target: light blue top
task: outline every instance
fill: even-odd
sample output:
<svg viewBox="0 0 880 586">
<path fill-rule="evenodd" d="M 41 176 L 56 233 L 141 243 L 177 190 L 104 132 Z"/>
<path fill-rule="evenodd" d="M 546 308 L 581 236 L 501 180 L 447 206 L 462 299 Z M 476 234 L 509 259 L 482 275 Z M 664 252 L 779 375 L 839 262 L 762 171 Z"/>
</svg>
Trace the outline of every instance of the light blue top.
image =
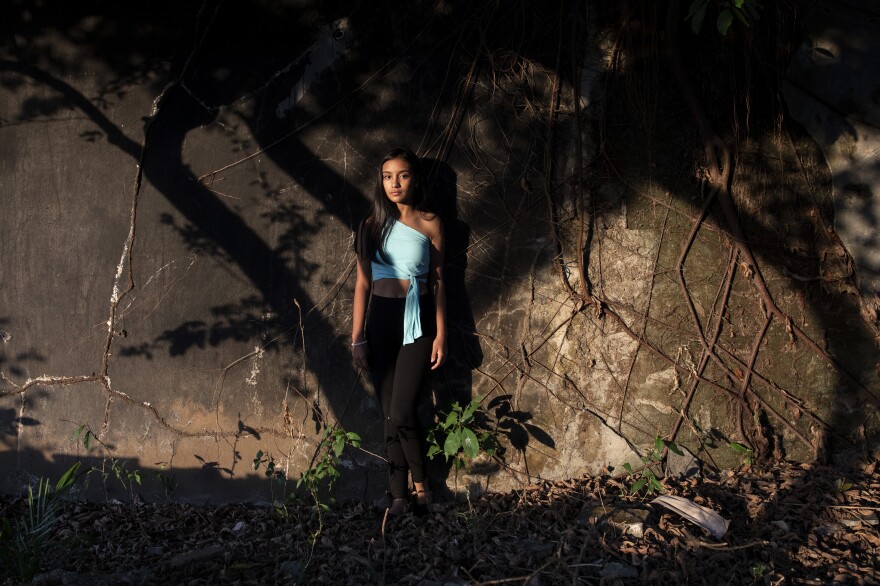
<svg viewBox="0 0 880 586">
<path fill-rule="evenodd" d="M 378 251 L 375 259 L 371 261 L 372 281 L 389 278 L 396 279 L 408 279 L 409 283 L 405 303 L 403 345 L 409 344 L 422 335 L 419 300 L 419 282 L 426 283 L 427 279 L 421 276 L 428 272 L 430 265 L 430 239 L 419 231 L 392 218 L 393 224 L 385 239 L 383 248 L 385 255 Z"/>
</svg>

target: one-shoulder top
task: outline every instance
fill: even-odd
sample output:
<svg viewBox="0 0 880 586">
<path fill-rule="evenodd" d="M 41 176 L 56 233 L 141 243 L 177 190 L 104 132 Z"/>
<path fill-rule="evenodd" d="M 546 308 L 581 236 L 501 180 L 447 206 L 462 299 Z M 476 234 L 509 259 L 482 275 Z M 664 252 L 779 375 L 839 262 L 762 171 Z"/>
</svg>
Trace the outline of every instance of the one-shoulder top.
<svg viewBox="0 0 880 586">
<path fill-rule="evenodd" d="M 385 254 L 377 250 L 375 258 L 371 262 L 372 281 L 389 278 L 409 280 L 405 303 L 403 345 L 409 344 L 422 335 L 419 301 L 419 282 L 426 283 L 426 279 L 422 276 L 428 272 L 430 265 L 430 239 L 419 231 L 392 218 L 393 224 L 387 235 L 382 248 Z"/>
</svg>

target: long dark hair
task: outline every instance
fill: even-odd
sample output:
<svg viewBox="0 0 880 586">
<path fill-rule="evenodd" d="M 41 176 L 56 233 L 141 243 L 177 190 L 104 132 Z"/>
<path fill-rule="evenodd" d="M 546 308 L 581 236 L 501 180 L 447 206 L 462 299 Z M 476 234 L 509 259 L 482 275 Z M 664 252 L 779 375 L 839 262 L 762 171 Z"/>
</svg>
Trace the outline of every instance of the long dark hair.
<svg viewBox="0 0 880 586">
<path fill-rule="evenodd" d="M 406 148 L 396 148 L 387 153 L 383 158 L 376 172 L 376 181 L 372 197 L 371 211 L 365 219 L 360 224 L 355 242 L 355 249 L 359 259 L 374 259 L 377 251 L 381 251 L 383 244 L 392 225 L 391 220 L 397 218 L 398 210 L 395 204 L 388 199 L 385 192 L 382 176 L 382 168 L 386 162 L 396 159 L 401 159 L 409 163 L 411 173 L 414 184 L 412 206 L 423 213 L 431 213 L 429 198 L 422 171 L 419 157 L 413 152 Z"/>
</svg>

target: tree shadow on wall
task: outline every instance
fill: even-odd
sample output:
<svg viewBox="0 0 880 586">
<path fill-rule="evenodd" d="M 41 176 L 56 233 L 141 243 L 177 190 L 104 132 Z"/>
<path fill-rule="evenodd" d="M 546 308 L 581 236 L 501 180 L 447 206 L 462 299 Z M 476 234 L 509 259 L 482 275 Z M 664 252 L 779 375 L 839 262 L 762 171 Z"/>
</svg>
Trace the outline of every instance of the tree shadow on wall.
<svg viewBox="0 0 880 586">
<path fill-rule="evenodd" d="M 174 209 L 157 214 L 159 223 L 177 236 L 190 251 L 240 272 L 256 292 L 208 309 L 210 316 L 192 316 L 166 329 L 154 339 L 122 344 L 113 353 L 122 358 L 184 357 L 191 351 L 222 346 L 226 343 L 270 339 L 292 374 L 305 362 L 312 366 L 331 413 L 341 418 L 349 402 L 343 392 L 355 377 L 348 350 L 306 286 L 316 269 L 303 252 L 314 246 L 324 218 L 353 226 L 368 206 L 358 187 L 327 164 L 297 136 L 285 134 L 320 117 L 327 127 L 368 134 L 401 124 L 428 96 L 436 92 L 439 111 L 456 102 L 456 86 L 471 66 L 458 58 L 462 45 L 485 57 L 525 51 L 531 60 L 550 70 L 560 64 L 558 40 L 550 24 L 560 22 L 569 7 L 553 8 L 495 8 L 490 19 L 480 6 L 457 7 L 446 15 L 431 5 L 398 6 L 389 2 L 373 12 L 322 3 L 325 19 L 350 16 L 353 34 L 379 49 L 367 58 L 368 50 L 321 78 L 308 108 L 296 106 L 290 119 L 277 123 L 273 107 L 294 91 L 307 60 L 291 62 L 288 55 L 302 53 L 314 36 L 314 23 L 305 16 L 293 26 L 271 7 L 233 2 L 222 6 L 183 83 L 167 89 L 150 133 L 143 169 L 145 179 Z M 206 31 L 216 4 L 208 1 L 198 17 L 193 10 L 182 18 L 179 6 L 169 3 L 149 7 L 100 7 L 100 25 L 86 38 L 78 33 L 82 18 L 95 6 L 86 5 L 50 12 L 20 1 L 6 6 L 5 27 L 26 40 L 27 49 L 13 47 L 3 69 L 24 75 L 59 92 L 51 98 L 28 100 L 17 122 L 70 109 L 80 110 L 101 130 L 82 133 L 83 141 L 96 142 L 101 137 L 137 161 L 141 149 L 106 114 L 124 98 L 129 85 L 144 85 L 158 95 L 163 89 L 168 55 L 172 80 L 190 58 L 192 32 L 181 23 L 195 21 L 197 34 Z M 276 202 L 264 220 L 283 234 L 276 244 L 268 243 L 223 195 L 219 176 L 201 180 L 184 154 L 185 140 L 195 130 L 225 128 L 238 123 L 250 129 L 255 144 L 230 137 L 232 156 L 259 148 L 321 207 L 316 222 L 291 202 Z M 482 364 L 482 352 L 476 339 L 471 303 L 463 287 L 471 229 L 458 218 L 453 173 L 451 208 L 441 212 L 447 219 L 452 357 L 440 392 L 451 398 L 469 398 L 472 382 L 470 367 Z M 47 62 L 35 41 L 49 25 L 76 48 L 84 48 L 116 74 L 90 99 L 64 80 L 85 71 L 85 64 L 60 54 Z M 408 80 L 377 79 L 374 97 L 357 98 L 364 77 L 388 73 L 387 63 L 401 63 Z M 297 337 L 299 311 L 291 305 L 295 297 L 308 314 L 303 323 L 309 341 L 304 358 L 295 356 L 303 348 Z M 384 8 L 395 15 L 391 47 L 385 34 L 376 34 L 376 23 L 385 23 Z M 261 177 L 254 184 L 271 203 L 279 191 Z M 3 84 L 14 91 L 22 89 L 21 79 L 4 77 Z M 118 27 L 133 17 L 143 24 L 136 30 Z M 360 432 L 361 418 L 342 422 Z M 253 107 L 228 110 L 246 98 Z M 464 44 L 435 42 L 456 37 Z M 414 135 L 422 129 L 414 123 L 407 131 Z M 438 170 L 438 182 L 451 171 Z M 140 215 L 139 223 L 155 220 Z"/>
<path fill-rule="evenodd" d="M 0 345 L 0 370 L 5 376 L 7 372 L 14 377 L 25 378 L 29 376 L 30 368 L 34 363 L 46 363 L 46 358 L 34 349 L 18 352 L 11 356 L 7 356 L 4 346 L 10 343 L 14 343 L 14 337 L 1 327 L 9 327 L 11 320 L 7 318 L 0 318 Z M 2 408 L 0 412 L 0 444 L 11 449 L 17 449 L 19 442 L 19 430 L 24 427 L 32 427 L 41 425 L 41 421 L 35 418 L 17 412 L 15 408 Z M 30 398 L 37 401 L 46 397 L 49 393 L 44 390 L 38 390 L 32 394 Z M 20 409 L 24 410 L 24 400 L 22 400 Z M 6 381 L 0 381 L 0 384 L 6 385 Z"/>
<path fill-rule="evenodd" d="M 41 363 L 46 362 L 46 358 L 33 348 L 24 351 L 18 352 L 13 355 L 9 356 L 3 348 L 13 340 L 13 335 L 0 328 L 0 342 L 5 346 L 0 346 L 0 372 L 8 373 L 16 377 L 28 377 L 28 366 L 34 363 Z M 10 320 L 6 318 L 0 318 L 0 326 L 9 327 Z"/>
<path fill-rule="evenodd" d="M 859 316 L 853 266 L 833 228 L 832 178 L 821 151 L 778 103 L 778 80 L 770 75 L 756 50 L 739 53 L 726 46 L 716 51 L 700 50 L 708 43 L 743 43 L 743 39 L 721 40 L 711 30 L 698 37 L 683 29 L 677 36 L 687 71 L 692 74 L 696 93 L 712 124 L 735 151 L 733 187 L 741 225 L 761 267 L 738 266 L 736 279 L 744 281 L 754 297 L 738 301 L 759 323 L 766 315 L 750 280 L 752 270 L 761 268 L 777 303 L 787 312 L 803 314 L 801 326 L 807 330 L 810 318 L 819 324 L 819 351 L 794 338 L 787 325 L 774 317 L 765 335 L 781 353 L 773 358 L 792 361 L 794 387 L 814 382 L 797 380 L 810 357 L 833 371 L 827 387 L 842 389 L 833 403 L 876 402 L 876 397 L 859 380 L 872 380 L 877 353 L 870 328 Z M 682 136 L 681 128 L 693 128 L 692 116 L 682 102 L 680 90 L 660 51 L 647 50 L 662 42 L 665 7 L 650 6 L 632 16 L 634 26 L 625 29 L 626 65 L 604 74 L 606 118 L 615 126 L 605 136 L 605 148 L 611 163 L 624 170 L 633 188 L 626 192 L 627 222 L 634 227 L 657 227 L 662 216 L 639 188 L 657 183 L 671 196 L 669 203 L 685 209 L 684 227 L 689 230 L 702 197 L 699 180 L 680 182 L 682 162 L 689 166 L 703 149 L 695 130 Z M 681 306 L 676 319 L 657 320 L 651 325 L 688 345 L 686 328 L 701 327 L 707 338 L 716 318 L 701 308 L 709 306 L 715 290 L 701 282 L 705 266 L 723 268 L 716 260 L 700 267 L 700 258 L 692 250 L 683 267 L 702 312 L 700 325 Z M 752 383 L 760 387 L 766 403 L 760 407 L 777 427 L 792 418 L 803 429 L 807 421 L 780 389 L 791 386 L 790 381 L 775 380 L 780 365 L 765 361 L 759 350 Z M 738 347 L 721 336 L 718 353 L 734 373 L 707 370 L 715 382 L 739 390 L 743 381 L 735 375 L 749 360 L 750 345 Z M 862 410 L 812 421 L 840 438 L 871 416 Z M 698 236 L 705 239 L 714 233 L 731 242 L 728 221 L 717 203 L 709 208 L 712 226 L 705 224 Z M 735 316 L 724 316 L 726 334 L 756 335 L 754 324 Z M 768 26 L 757 40 L 766 44 L 792 42 L 776 38 L 777 30 Z M 729 110 L 711 106 L 747 98 L 749 107 Z M 698 74 L 713 68 L 733 72 L 730 76 L 700 79 Z M 872 209 L 860 207 L 867 226 L 878 225 Z M 658 113 L 633 125 L 638 112 Z M 739 75 L 751 68 L 753 75 L 745 85 Z M 663 274 L 675 275 L 676 266 L 663 266 Z M 838 130 L 846 135 L 854 129 L 843 123 Z M 830 437 L 821 432 L 815 438 L 821 445 Z M 834 371 L 824 352 L 841 367 Z M 790 345 L 778 343 L 790 336 Z M 649 100 L 647 107 L 635 97 Z"/>
<path fill-rule="evenodd" d="M 18 435 L 20 427 L 31 427 L 41 425 L 40 421 L 34 418 L 26 416 L 21 416 L 12 408 L 0 409 L 0 444 L 8 448 L 14 448 L 18 443 Z"/>
<path fill-rule="evenodd" d="M 470 225 L 460 219 L 457 175 L 454 169 L 444 161 L 425 157 L 422 161 L 432 191 L 434 207 L 443 222 L 446 247 L 444 274 L 446 283 L 448 344 L 449 357 L 444 367 L 432 377 L 435 405 L 423 401 L 420 413 L 423 426 L 433 424 L 436 417 L 443 417 L 453 403 L 467 406 L 473 399 L 473 372 L 483 365 L 484 355 L 477 332 L 474 314 L 466 283 L 471 235 Z M 512 394 L 484 397 L 484 409 L 478 412 L 474 425 L 476 430 L 485 431 L 504 441 L 524 457 L 531 438 L 554 450 L 555 442 L 546 431 L 530 422 L 534 414 L 514 409 L 511 403 Z M 452 470 L 452 462 L 438 457 L 428 461 L 428 471 L 435 492 L 440 499 L 449 499 L 455 496 L 447 487 Z M 473 465 L 468 472 L 476 476 L 485 476 L 486 482 L 504 466 L 504 449 L 499 445 L 499 450 L 492 460 Z M 470 491 L 484 491 L 487 487 L 469 487 Z M 437 436 L 442 446 L 443 436 Z M 531 476 L 526 465 L 526 476 Z"/>
<path fill-rule="evenodd" d="M 791 458 L 823 464 L 835 460 L 841 467 L 866 465 L 875 457 L 868 448 L 877 441 L 876 316 L 861 317 L 856 269 L 835 231 L 831 172 L 817 144 L 791 118 L 780 100 L 778 72 L 785 70 L 786 63 L 767 64 L 762 58 L 795 41 L 777 37 L 786 27 L 774 20 L 785 13 L 776 11 L 747 41 L 754 45 L 740 52 L 743 32 L 722 40 L 710 29 L 698 37 L 683 29 L 675 37 L 701 104 L 706 108 L 710 123 L 734 152 L 733 195 L 746 241 L 759 265 L 751 266 L 740 257 L 735 267 L 733 293 L 722 301 L 728 309 L 715 316 L 712 300 L 725 273 L 719 259 L 695 250 L 712 242 L 725 250 L 737 239 L 716 199 L 682 270 L 697 306 L 698 321 L 682 306 L 650 322 L 647 338 L 690 348 L 697 356 L 703 350 L 693 329 L 699 327 L 707 340 L 717 324 L 721 333 L 713 348 L 714 357 L 702 376 L 729 391 L 725 393 L 700 382 L 694 402 L 675 410 L 673 417 L 701 418 L 697 404 L 727 412 L 726 433 L 717 429 L 683 428 L 683 437 L 697 441 L 699 434 L 723 439 L 722 451 L 733 440 L 748 445 L 759 463 Z M 658 45 L 672 33 L 662 27 L 664 8 L 645 5 L 626 27 L 625 67 L 607 73 L 604 99 L 609 123 L 606 141 L 607 155 L 628 179 L 626 201 L 628 227 L 658 229 L 664 216 L 640 188 L 658 184 L 671 203 L 686 211 L 677 234 L 687 234 L 706 195 L 698 176 L 679 183 L 692 165 L 705 165 L 698 154 L 704 152 L 687 105 Z M 780 499 L 799 493 L 812 476 L 807 472 L 787 484 L 789 488 L 748 521 L 759 535 Z M 751 277 L 760 270 L 777 305 L 792 318 L 789 324 L 770 314 Z M 658 282 L 674 291 L 679 288 L 675 263 L 679 249 L 667 255 L 672 261 L 654 271 Z M 858 208 L 865 226 L 877 226 L 875 211 L 865 204 Z M 785 537 L 794 546 L 811 532 L 798 529 Z M 794 333 L 794 326 L 806 331 L 816 345 Z M 857 63 L 839 63 L 857 76 Z M 837 130 L 843 135 L 853 131 L 845 122 Z M 868 244 L 876 243 L 872 229 Z"/>
<path fill-rule="evenodd" d="M 240 269 L 258 293 L 210 309 L 212 319 L 191 319 L 171 327 L 149 343 L 123 348 L 123 354 L 153 357 L 159 348 L 178 358 L 193 349 L 258 339 L 268 330 L 281 336 L 283 350 L 297 349 L 293 334 L 297 313 L 290 305 L 294 296 L 306 307 L 318 306 L 304 285 L 316 269 L 299 253 L 315 245 L 316 226 L 294 205 L 280 204 L 266 219 L 284 234 L 277 246 L 265 242 L 215 190 L 220 184 L 200 182 L 183 155 L 184 140 L 193 130 L 218 124 L 218 108 L 237 101 L 250 88 L 262 87 L 268 78 L 274 79 L 268 88 L 252 95 L 256 111 L 243 116 L 240 122 L 252 129 L 257 145 L 234 144 L 235 148 L 267 147 L 312 114 L 297 108 L 296 119 L 271 126 L 268 104 L 275 104 L 295 86 L 300 65 L 275 79 L 270 76 L 286 63 L 270 51 L 261 56 L 258 50 L 236 54 L 247 41 L 247 35 L 225 35 L 240 6 L 229 11 L 223 8 L 216 38 L 212 37 L 183 86 L 176 87 L 167 95 L 152 135 L 145 169 L 146 177 L 172 205 L 177 213 L 158 218 L 191 249 Z M 163 27 L 156 15 L 146 15 L 148 37 L 133 37 L 137 42 L 153 40 L 132 51 L 130 45 L 120 51 L 120 33 L 107 28 L 96 33 L 97 51 L 120 74 L 103 88 L 96 99 L 87 99 L 62 79 L 77 72 L 77 63 L 52 62 L 59 74 L 50 76 L 25 63 L 40 51 L 32 42 L 16 67 L 8 67 L 60 91 L 62 99 L 28 101 L 21 114 L 24 120 L 74 106 L 86 113 L 105 134 L 108 142 L 137 159 L 140 146 L 126 137 L 98 106 L 113 104 L 114 96 L 128 80 L 149 80 L 151 75 L 133 69 L 133 52 L 145 57 L 144 63 L 168 51 L 154 44 Z M 340 106 L 325 118 L 328 126 L 370 132 L 413 111 L 414 102 L 441 84 L 435 79 L 443 68 L 414 77 L 412 84 L 380 84 L 376 94 L 392 94 L 389 100 L 363 104 L 338 99 L 356 83 L 358 68 L 353 67 L 337 80 L 327 75 L 312 112 Z M 351 227 L 366 208 L 366 200 L 352 182 L 340 176 L 295 135 L 265 153 L 322 205 L 322 218 L 339 220 Z M 333 324 L 316 310 L 308 317 L 309 336 L 316 333 L 307 362 L 328 366 L 318 373 L 320 385 L 331 389 L 339 380 L 336 375 L 355 378 L 349 365 L 348 346 L 334 340 Z M 773 251 L 765 260 L 773 265 L 786 258 L 781 269 L 813 279 L 814 255 L 822 252 L 814 248 L 806 256 L 794 251 Z M 456 379 L 467 364 L 480 364 L 483 353 L 472 351 L 470 333 L 461 333 L 463 364 L 451 364 L 449 379 Z M 766 218 L 745 226 L 754 245 L 777 242 L 779 225 L 760 225 Z M 191 48 L 180 39 L 189 39 L 189 30 L 171 34 L 178 43 L 173 70 L 178 72 Z M 500 39 L 497 30 L 487 38 L 493 57 L 517 47 L 510 38 Z M 810 206 L 771 203 L 778 216 L 806 217 Z M 451 249 L 464 233 L 462 251 L 469 247 L 470 227 L 449 222 Z M 77 9 L 69 8 L 60 17 L 59 31 L 74 30 L 78 20 Z M 18 11 L 7 25 L 27 37 L 36 25 L 26 25 Z M 647 166 L 642 171 L 647 180 L 660 179 L 679 197 L 672 176 L 656 176 Z M 840 322 L 823 308 L 816 311 L 827 330 L 839 326 Z M 343 412 L 347 401 L 335 394 L 329 396 L 331 413 Z M 823 293 L 821 279 L 806 287 L 821 288 L 803 294 L 803 301 L 812 305 L 814 296 Z M 438 49 L 430 55 L 435 65 L 456 54 Z M 231 68 L 240 72 L 251 67 L 247 81 L 221 73 Z M 712 101 L 724 98 L 725 92 L 710 85 L 704 87 Z M 463 79 L 466 69 L 453 62 L 450 79 Z M 450 290 L 456 286 L 456 259 L 450 258 Z M 259 181 L 255 185 L 270 200 L 276 190 Z M 689 161 L 694 148 L 667 151 Z M 473 316 L 462 318 L 461 332 L 472 332 Z M 302 52 L 312 33 L 306 26 L 297 50 Z M 688 128 L 690 120 L 673 115 L 677 128 Z M 644 143 L 644 133 L 627 140 L 627 147 Z M 469 373 L 463 375 L 463 398 L 470 393 Z M 277 28 L 262 33 L 267 38 L 283 34 L 279 23 Z M 266 22 L 265 16 L 254 11 L 251 22 Z M 862 333 L 852 340 L 845 343 L 860 347 Z M 875 223 L 870 209 L 862 209 L 868 222 Z M 645 153 L 644 160 L 671 164 Z M 681 113 L 680 104 L 673 104 L 667 111 Z M 555 60 L 537 59 L 551 69 Z M 668 97 L 676 96 L 675 89 L 665 85 Z M 345 194 L 340 198 L 327 199 L 326 193 Z M 454 102 L 441 90 L 446 106 Z M 688 55 L 706 55 L 696 47 Z M 759 127 L 765 131 L 772 126 L 763 121 Z M 709 69 L 705 64 L 694 68 L 695 72 Z M 462 284 L 466 264 L 460 266 Z M 272 313 L 268 326 L 263 316 Z M 291 362 L 290 371 L 300 364 Z"/>
<path fill-rule="evenodd" d="M 268 223 L 283 226 L 277 246 L 271 246 L 232 208 L 224 202 L 195 175 L 183 155 L 184 142 L 189 131 L 214 123 L 216 111 L 194 97 L 191 89 L 179 85 L 168 89 L 164 96 L 160 113 L 147 138 L 147 150 L 143 166 L 144 177 L 173 207 L 181 222 L 168 214 L 160 215 L 160 223 L 175 231 L 188 249 L 238 268 L 258 293 L 244 297 L 237 303 L 216 306 L 209 309 L 215 321 L 191 319 L 165 331 L 151 342 L 123 345 L 116 353 L 122 357 L 140 356 L 152 360 L 160 350 L 173 357 L 182 356 L 194 348 L 217 347 L 230 340 L 274 342 L 276 351 L 298 348 L 296 330 L 299 313 L 292 300 L 307 309 L 317 305 L 303 285 L 315 267 L 304 261 L 300 252 L 309 249 L 322 224 L 306 223 L 295 207 L 283 204 L 277 206 L 264 217 Z M 324 213 L 336 216 L 349 225 L 351 212 L 366 207 L 360 191 L 327 166 L 293 136 L 282 148 L 287 171 L 301 186 L 346 194 L 350 201 L 339 199 L 332 205 L 324 206 Z M 329 389 L 339 386 L 350 387 L 350 383 L 338 385 L 339 375 L 355 378 L 351 367 L 328 369 L 328 365 L 350 365 L 350 352 L 336 334 L 335 328 L 320 311 L 314 311 L 302 325 L 310 334 L 309 355 L 303 359 L 314 366 L 319 386 Z M 106 115 L 69 84 L 26 63 L 3 61 L 3 69 L 18 72 L 44 83 L 61 93 L 54 108 L 77 106 L 105 131 L 108 141 L 137 160 L 141 146 L 124 135 Z M 345 398 L 338 392 L 325 394 L 331 411 L 341 417 Z M 218 103 L 228 102 L 239 88 L 229 85 L 215 89 Z M 351 422 L 350 428 L 363 434 L 356 421 Z M 21 113 L 24 119 L 32 115 L 32 108 Z M 294 362 L 288 370 L 294 373 L 300 364 Z M 180 52 L 176 58 L 184 59 L 186 52 Z M 198 82 L 190 80 L 191 87 L 198 87 Z"/>
<path fill-rule="evenodd" d="M 445 240 L 445 257 L 444 276 L 446 284 L 448 345 L 448 359 L 444 367 L 434 378 L 434 389 L 438 403 L 445 404 L 455 401 L 469 402 L 472 397 L 472 371 L 482 365 L 483 353 L 476 332 L 475 320 L 465 279 L 467 268 L 471 231 L 469 225 L 459 218 L 457 176 L 454 170 L 445 162 L 425 157 L 422 161 L 431 189 L 434 206 L 443 223 Z"/>
</svg>

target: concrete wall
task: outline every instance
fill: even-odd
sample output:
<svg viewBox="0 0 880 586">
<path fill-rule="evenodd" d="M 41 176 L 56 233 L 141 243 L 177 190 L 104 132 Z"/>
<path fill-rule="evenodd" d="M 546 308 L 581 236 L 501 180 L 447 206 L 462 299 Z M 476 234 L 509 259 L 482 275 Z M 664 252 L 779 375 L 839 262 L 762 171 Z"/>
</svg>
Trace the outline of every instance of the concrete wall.
<svg viewBox="0 0 880 586">
<path fill-rule="evenodd" d="M 785 96 L 793 118 L 803 125 L 821 147 L 832 172 L 835 212 L 834 228 L 852 254 L 865 298 L 864 310 L 868 319 L 876 320 L 880 309 L 880 247 L 877 240 L 878 197 L 876 191 L 880 175 L 878 123 L 880 95 L 880 48 L 877 37 L 880 15 L 874 2 L 852 2 L 843 10 L 833 4 L 804 6 L 805 38 L 794 55 L 787 74 Z"/>
<path fill-rule="evenodd" d="M 587 56 L 579 92 L 583 117 L 579 136 L 570 64 L 558 59 L 558 12 L 502 10 L 489 22 L 445 3 L 392 10 L 299 3 L 236 3 L 126 8 L 8 6 L 0 67 L 0 251 L 0 371 L 0 465 L 9 470 L 1 489 L 16 492 L 36 475 L 55 474 L 78 458 L 99 465 L 109 453 L 144 473 L 144 499 L 164 495 L 194 501 L 269 500 L 279 491 L 251 468 L 257 449 L 271 454 L 292 479 L 310 464 L 324 426 L 338 423 L 364 437 L 366 452 L 346 451 L 339 497 L 378 499 L 386 485 L 383 465 L 377 401 L 349 360 L 353 276 L 352 229 L 365 212 L 377 162 L 390 147 L 405 143 L 435 161 L 435 186 L 447 231 L 451 359 L 426 392 L 419 412 L 427 424 L 437 407 L 481 396 L 508 449 L 504 464 L 486 458 L 458 477 L 438 462 L 432 465 L 434 481 L 458 490 L 506 489 L 540 478 L 564 478 L 635 460 L 656 435 L 665 435 L 683 410 L 690 413 L 680 441 L 703 459 L 736 464 L 729 442 L 742 439 L 737 402 L 702 383 L 692 405 L 682 406 L 702 353 L 674 275 L 679 252 L 700 207 L 698 178 L 682 166 L 697 148 L 677 135 L 682 110 L 673 86 L 663 87 L 656 143 L 626 125 L 626 74 L 607 68 L 611 45 L 595 26 L 580 26 L 578 52 Z M 875 429 L 862 390 L 846 387 L 837 371 L 804 344 L 792 348 L 783 323 L 756 338 L 765 349 L 755 367 L 767 383 L 755 392 L 771 404 L 757 407 L 780 455 L 811 460 L 812 418 L 796 416 L 772 385 L 795 392 L 804 409 L 851 437 L 838 402 Z M 770 136 L 757 133 L 747 143 L 760 157 L 740 163 L 738 202 L 754 235 L 795 248 L 801 245 L 778 234 L 793 230 L 812 242 L 798 263 L 848 253 L 812 231 L 832 194 L 794 168 L 777 169 L 765 163 L 818 153 L 805 137 L 780 150 Z M 847 276 L 831 284 L 804 285 L 779 249 L 758 251 L 775 293 L 794 319 L 871 389 L 876 390 L 876 349 L 856 303 L 846 301 Z M 729 239 L 709 222 L 686 259 L 689 286 L 706 329 L 722 320 L 726 348 L 742 362 L 748 359 L 763 314 L 748 279 L 737 273 L 726 310 L 716 300 L 728 272 Z M 563 280 L 578 288 L 579 244 L 594 287 L 636 335 L 571 296 Z M 784 220 L 748 195 L 775 191 L 748 178 L 773 175 L 786 187 L 774 205 L 791 207 Z M 621 125 L 604 144 L 623 181 L 599 165 L 598 128 L 608 120 Z M 739 393 L 735 361 L 700 376 Z M 86 448 L 72 433 L 85 423 L 104 443 Z M 576 189 L 579 138 L 589 190 Z M 646 351 L 644 340 L 660 348 L 675 366 Z M 791 204 L 812 192 L 816 209 Z M 108 494 L 128 497 L 111 479 Z M 787 424 L 766 414 L 769 407 L 784 414 Z M 828 169 L 818 163 L 808 167 L 821 178 Z"/>
</svg>

